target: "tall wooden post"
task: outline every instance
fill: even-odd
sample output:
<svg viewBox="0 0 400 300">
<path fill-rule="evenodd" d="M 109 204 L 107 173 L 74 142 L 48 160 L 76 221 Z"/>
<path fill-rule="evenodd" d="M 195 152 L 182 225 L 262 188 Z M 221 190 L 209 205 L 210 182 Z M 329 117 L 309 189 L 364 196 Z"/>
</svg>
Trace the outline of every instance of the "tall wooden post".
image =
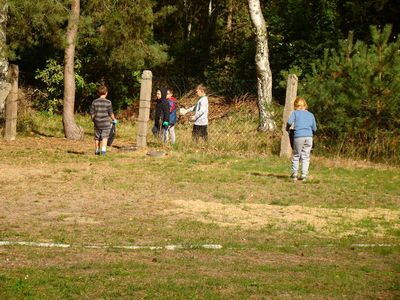
<svg viewBox="0 0 400 300">
<path fill-rule="evenodd" d="M 281 138 L 281 142 L 280 157 L 290 158 L 292 154 L 292 150 L 290 144 L 289 135 L 287 131 L 286 132 L 286 127 L 287 121 L 290 115 L 294 108 L 294 101 L 297 97 L 297 93 L 298 79 L 296 75 L 290 74 L 288 77 L 287 84 L 285 104 L 283 115 L 283 120 L 282 131 L 283 133 Z"/>
<path fill-rule="evenodd" d="M 5 109 L 6 113 L 6 119 L 4 139 L 8 140 L 15 140 L 16 136 L 17 117 L 18 97 L 18 78 L 19 70 L 17 65 L 9 65 L 9 81 L 11 85 L 11 89 L 6 99 Z"/>
<path fill-rule="evenodd" d="M 150 111 L 151 100 L 152 82 L 152 72 L 149 70 L 145 70 L 142 75 L 140 95 L 140 102 L 139 111 L 137 136 L 136 146 L 139 148 L 145 148 L 147 145 L 147 127 L 149 119 Z"/>
</svg>

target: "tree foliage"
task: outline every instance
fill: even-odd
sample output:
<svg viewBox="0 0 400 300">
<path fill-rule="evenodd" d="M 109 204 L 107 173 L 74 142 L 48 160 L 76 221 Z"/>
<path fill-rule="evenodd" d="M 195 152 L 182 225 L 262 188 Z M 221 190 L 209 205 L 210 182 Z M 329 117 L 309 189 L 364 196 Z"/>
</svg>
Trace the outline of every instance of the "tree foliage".
<svg viewBox="0 0 400 300">
<path fill-rule="evenodd" d="M 245 0 L 81 0 L 81 15 L 76 57 L 81 64 L 79 75 L 87 87 L 77 90 L 77 110 L 84 112 L 95 95 L 90 93 L 90 84 L 104 82 L 110 86 L 110 96 L 117 110 L 130 104 L 139 96 L 138 79 L 143 69 L 152 69 L 155 78 L 175 78 L 182 83 L 182 91 L 201 81 L 206 83 L 214 93 L 225 96 L 228 101 L 238 95 L 257 92 L 256 71 L 254 61 L 256 46 L 255 37 Z M 392 43 L 397 44 L 397 37 L 400 31 L 400 2 L 384 0 L 269 0 L 261 1 L 264 17 L 267 23 L 274 101 L 283 104 L 285 89 L 277 83 L 282 80 L 281 73 L 295 72 L 306 87 L 321 79 L 323 73 L 327 82 L 320 82 L 324 89 L 316 88 L 329 107 L 329 98 L 339 102 L 338 91 L 343 90 L 340 102 L 340 108 L 335 108 L 341 121 L 334 124 L 321 125 L 324 133 L 329 138 L 353 139 L 369 145 L 374 141 L 381 141 L 373 136 L 391 136 L 390 130 L 382 125 L 387 118 L 391 118 L 399 111 L 386 112 L 389 101 L 399 95 L 394 83 L 388 79 L 392 76 L 395 64 L 389 68 L 380 60 L 384 72 L 381 79 L 368 73 L 377 68 L 378 55 L 372 55 L 378 47 L 377 40 L 370 34 L 369 25 L 377 26 L 376 34 L 387 39 L 386 46 L 392 48 Z M 69 6 L 69 0 L 7 0 L 9 4 L 9 19 L 7 25 L 7 53 L 11 62 L 19 65 L 22 84 L 31 85 L 44 90 L 49 89 L 49 85 L 35 78 L 36 71 L 43 72 L 48 68 L 47 62 L 51 60 L 62 63 Z M 349 67 L 343 57 L 342 64 L 353 78 L 367 77 L 369 83 L 363 86 L 360 80 L 346 80 L 338 73 L 321 72 L 323 63 L 333 70 L 332 57 L 339 61 L 344 53 L 344 42 L 351 30 L 354 42 L 346 45 L 352 49 Z M 359 125 L 369 133 L 363 133 L 363 139 L 356 137 L 351 131 Z M 392 24 L 392 32 L 385 35 L 381 30 L 387 24 Z M 333 80 L 327 80 L 334 74 L 344 87 L 340 89 Z M 364 61 L 366 66 L 354 68 L 356 61 Z M 327 113 L 321 108 L 321 118 L 325 118 Z M 361 95 L 367 96 L 368 100 L 359 100 Z M 394 130 L 394 140 L 398 137 L 398 131 Z M 306 91 L 311 96 L 317 96 L 310 90 Z M 372 150 L 364 149 L 369 156 Z M 318 58 L 319 63 L 312 64 Z"/>
<path fill-rule="evenodd" d="M 390 43 L 391 31 L 391 26 L 387 26 L 381 30 L 372 25 L 371 30 L 371 44 L 367 44 L 361 41 L 354 42 L 353 33 L 350 33 L 347 39 L 341 40 L 339 49 L 326 50 L 323 58 L 316 61 L 312 65 L 312 71 L 303 82 L 302 92 L 310 101 L 311 108 L 318 117 L 322 137 L 330 141 L 329 145 L 334 147 L 339 151 L 351 151 L 362 156 L 374 157 L 395 155 L 400 145 L 400 121 L 399 117 L 400 109 L 399 97 L 400 93 L 400 38 Z"/>
</svg>

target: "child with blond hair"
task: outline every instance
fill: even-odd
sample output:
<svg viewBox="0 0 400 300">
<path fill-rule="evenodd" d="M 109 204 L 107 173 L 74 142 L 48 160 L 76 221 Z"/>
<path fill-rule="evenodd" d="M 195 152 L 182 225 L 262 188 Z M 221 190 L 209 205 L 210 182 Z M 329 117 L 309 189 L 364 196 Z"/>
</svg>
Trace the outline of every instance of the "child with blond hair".
<svg viewBox="0 0 400 300">
<path fill-rule="evenodd" d="M 286 127 L 287 132 L 293 124 L 294 126 L 293 153 L 292 159 L 291 178 L 295 182 L 298 178 L 298 174 L 300 161 L 302 164 L 300 180 L 305 181 L 308 175 L 310 160 L 310 156 L 313 143 L 313 136 L 317 130 L 316 121 L 314 115 L 307 110 L 308 106 L 306 100 L 301 97 L 297 97 L 294 102 L 294 110 L 289 117 Z"/>
</svg>

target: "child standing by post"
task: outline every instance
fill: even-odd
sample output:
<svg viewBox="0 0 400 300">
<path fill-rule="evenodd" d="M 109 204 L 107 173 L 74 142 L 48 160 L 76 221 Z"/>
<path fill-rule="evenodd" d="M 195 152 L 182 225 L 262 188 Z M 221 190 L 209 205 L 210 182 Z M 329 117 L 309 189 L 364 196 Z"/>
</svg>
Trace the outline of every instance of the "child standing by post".
<svg viewBox="0 0 400 300">
<path fill-rule="evenodd" d="M 175 126 L 177 119 L 177 101 L 174 97 L 173 95 L 173 91 L 170 87 L 168 90 L 167 88 L 167 99 L 169 106 L 169 124 L 168 128 L 164 131 L 163 142 L 166 143 L 170 140 L 171 140 L 171 144 L 175 144 L 176 140 L 175 131 Z"/>
<path fill-rule="evenodd" d="M 154 125 L 152 129 L 154 136 L 158 137 L 163 138 L 164 130 L 169 124 L 169 108 L 167 98 L 167 90 L 166 88 L 156 89 L 156 95 L 157 99 L 156 100 L 155 112 Z"/>
<path fill-rule="evenodd" d="M 294 123 L 293 156 L 292 159 L 292 172 L 291 179 L 295 182 L 298 178 L 298 173 L 300 161 L 302 162 L 302 170 L 300 180 L 305 181 L 308 175 L 310 161 L 310 157 L 313 141 L 313 136 L 317 129 L 315 117 L 311 112 L 307 111 L 308 106 L 304 98 L 299 97 L 294 100 L 294 111 L 290 114 L 286 127 L 287 132 Z"/>
<path fill-rule="evenodd" d="M 117 120 L 116 120 L 113 112 L 112 105 L 111 101 L 106 98 L 108 94 L 108 90 L 106 86 L 100 85 L 97 91 L 99 98 L 95 99 L 92 103 L 90 109 L 90 113 L 92 120 L 94 123 L 95 152 L 96 155 L 106 155 L 107 140 L 109 136 L 111 127 L 110 126 L 110 117 L 113 123 L 113 124 L 117 124 Z"/>
<path fill-rule="evenodd" d="M 199 99 L 195 106 L 188 108 L 186 112 L 194 111 L 195 115 L 190 118 L 194 123 L 192 134 L 193 137 L 197 142 L 200 137 L 206 142 L 208 138 L 208 98 L 206 95 L 206 87 L 201 84 L 196 87 L 196 94 L 199 98 Z"/>
</svg>

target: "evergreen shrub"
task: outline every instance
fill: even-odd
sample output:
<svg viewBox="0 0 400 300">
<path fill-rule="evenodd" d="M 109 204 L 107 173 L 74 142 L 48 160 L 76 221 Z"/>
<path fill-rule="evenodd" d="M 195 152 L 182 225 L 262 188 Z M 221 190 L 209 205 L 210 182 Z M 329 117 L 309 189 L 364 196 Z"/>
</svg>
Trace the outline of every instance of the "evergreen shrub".
<svg viewBox="0 0 400 300">
<path fill-rule="evenodd" d="M 393 42 L 389 42 L 391 35 L 391 26 L 387 25 L 381 30 L 371 25 L 372 44 L 368 45 L 360 41 L 353 42 L 353 35 L 351 31 L 346 40 L 340 40 L 338 50 L 326 50 L 323 58 L 315 61 L 312 66 L 312 72 L 306 75 L 300 86 L 300 94 L 308 99 L 310 109 L 316 116 L 319 127 L 318 139 L 320 148 L 330 153 L 343 154 L 374 160 L 393 159 L 400 163 L 400 54 L 400 41 L 397 36 Z"/>
</svg>

